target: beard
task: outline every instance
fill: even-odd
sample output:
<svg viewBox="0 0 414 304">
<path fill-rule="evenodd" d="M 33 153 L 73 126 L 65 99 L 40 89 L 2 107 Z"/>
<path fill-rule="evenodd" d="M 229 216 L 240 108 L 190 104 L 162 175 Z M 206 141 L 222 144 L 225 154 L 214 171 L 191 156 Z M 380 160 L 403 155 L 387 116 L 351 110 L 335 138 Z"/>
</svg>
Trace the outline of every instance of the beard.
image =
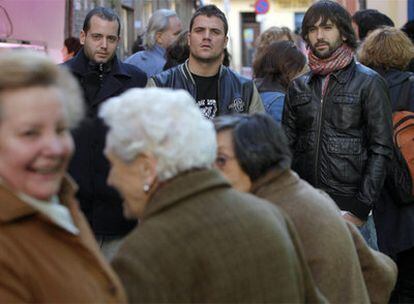
<svg viewBox="0 0 414 304">
<path fill-rule="evenodd" d="M 328 42 L 321 40 L 319 41 L 317 41 L 314 45 L 310 45 L 310 48 L 314 55 L 321 59 L 325 59 L 330 57 L 342 44 L 342 42 L 341 40 L 335 41 L 335 42 L 331 44 Z M 327 45 L 328 47 L 328 49 L 322 52 L 318 51 L 317 48 L 320 45 Z"/>
<path fill-rule="evenodd" d="M 203 57 L 196 55 L 198 54 L 192 53 L 191 52 L 191 57 L 193 58 L 197 61 L 201 63 L 211 64 L 212 63 L 216 63 L 217 61 L 221 61 L 221 59 L 223 55 L 223 53 L 217 54 L 218 55 L 213 55 L 210 57 Z"/>
</svg>

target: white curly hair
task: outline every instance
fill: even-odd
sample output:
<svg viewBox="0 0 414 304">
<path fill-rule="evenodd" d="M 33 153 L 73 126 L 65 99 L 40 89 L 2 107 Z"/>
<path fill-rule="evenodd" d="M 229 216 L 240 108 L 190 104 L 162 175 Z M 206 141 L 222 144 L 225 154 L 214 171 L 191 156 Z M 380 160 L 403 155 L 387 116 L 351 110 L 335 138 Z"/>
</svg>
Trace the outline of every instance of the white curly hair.
<svg viewBox="0 0 414 304">
<path fill-rule="evenodd" d="M 99 111 L 99 115 L 109 127 L 109 131 L 107 135 L 106 150 L 114 153 L 124 161 L 129 162 L 133 160 L 141 153 L 151 153 L 157 160 L 157 174 L 160 181 L 167 180 L 182 172 L 192 169 L 210 167 L 215 160 L 217 147 L 215 131 L 212 122 L 205 118 L 187 91 L 158 88 L 135 88 L 127 91 L 121 95 L 110 99 L 104 103 Z"/>
</svg>

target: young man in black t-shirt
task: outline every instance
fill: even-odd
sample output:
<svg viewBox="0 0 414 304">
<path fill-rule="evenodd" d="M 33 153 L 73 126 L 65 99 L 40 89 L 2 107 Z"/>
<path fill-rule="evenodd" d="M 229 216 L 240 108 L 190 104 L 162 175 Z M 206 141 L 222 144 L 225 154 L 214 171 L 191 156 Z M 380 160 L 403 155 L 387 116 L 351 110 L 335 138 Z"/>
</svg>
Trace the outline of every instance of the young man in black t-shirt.
<svg viewBox="0 0 414 304">
<path fill-rule="evenodd" d="M 224 51 L 228 41 L 228 26 L 226 18 L 223 12 L 213 5 L 208 5 L 197 9 L 190 22 L 190 29 L 188 35 L 188 42 L 190 54 L 187 62 L 155 76 L 149 80 L 147 87 L 157 86 L 178 89 L 185 89 L 190 92 L 203 113 L 208 119 L 220 115 L 238 113 L 264 112 L 264 108 L 257 90 L 252 81 L 239 75 L 227 67 L 222 66 Z"/>
</svg>

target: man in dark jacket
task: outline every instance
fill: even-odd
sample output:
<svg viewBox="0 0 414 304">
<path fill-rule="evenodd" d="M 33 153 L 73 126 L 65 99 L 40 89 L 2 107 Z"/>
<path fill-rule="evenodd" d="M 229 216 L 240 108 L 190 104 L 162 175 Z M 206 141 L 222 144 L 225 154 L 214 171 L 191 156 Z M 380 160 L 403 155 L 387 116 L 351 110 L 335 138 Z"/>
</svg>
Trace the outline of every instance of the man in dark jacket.
<svg viewBox="0 0 414 304">
<path fill-rule="evenodd" d="M 264 108 L 259 94 L 252 80 L 243 77 L 223 65 L 224 52 L 227 42 L 228 23 L 224 13 L 214 5 L 208 5 L 199 8 L 192 17 L 188 36 L 188 42 L 190 53 L 188 61 L 180 65 L 156 75 L 150 79 L 147 86 L 167 87 L 187 90 L 194 98 L 205 117 L 210 118 L 220 115 L 236 113 L 264 112 Z"/>
<path fill-rule="evenodd" d="M 97 7 L 89 12 L 85 19 L 83 29 L 80 35 L 80 40 L 83 47 L 77 56 L 65 63 L 78 80 L 83 89 L 87 111 L 87 116 L 78 128 L 73 132 L 76 148 L 76 152 L 70 165 L 69 171 L 79 185 L 78 197 L 83 211 L 88 219 L 105 255 L 110 258 L 116 249 L 120 239 L 135 226 L 135 222 L 127 221 L 123 218 L 121 198 L 114 189 L 106 185 L 106 180 L 109 170 L 109 165 L 103 154 L 106 132 L 106 128 L 101 120 L 97 116 L 98 107 L 109 97 L 117 96 L 131 87 L 144 87 L 147 80 L 145 73 L 131 65 L 122 63 L 115 54 L 120 38 L 120 21 L 116 13 L 109 9 L 101 7 Z"/>
<path fill-rule="evenodd" d="M 361 227 L 367 219 L 369 213 L 380 194 L 386 174 L 386 163 L 392 156 L 392 137 L 391 104 L 385 82 L 376 72 L 354 61 L 354 52 L 356 41 L 349 13 L 336 2 L 324 0 L 312 5 L 305 14 L 302 26 L 302 35 L 309 48 L 309 60 L 310 72 L 293 81 L 289 89 L 285 103 L 282 122 L 293 153 L 293 168 L 304 179 L 316 187 L 325 190 L 334 200 L 343 212 L 343 217 Z"/>
</svg>

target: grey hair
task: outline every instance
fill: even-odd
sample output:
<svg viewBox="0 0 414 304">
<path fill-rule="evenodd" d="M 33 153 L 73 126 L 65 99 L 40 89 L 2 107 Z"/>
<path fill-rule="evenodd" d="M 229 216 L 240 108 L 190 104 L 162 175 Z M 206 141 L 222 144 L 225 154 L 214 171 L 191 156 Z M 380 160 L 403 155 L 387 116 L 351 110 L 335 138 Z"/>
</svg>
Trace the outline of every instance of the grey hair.
<svg viewBox="0 0 414 304">
<path fill-rule="evenodd" d="M 150 18 L 147 26 L 143 41 L 145 46 L 149 49 L 155 48 L 156 42 L 156 34 L 159 32 L 163 32 L 167 30 L 169 26 L 170 18 L 173 17 L 178 17 L 175 11 L 167 9 L 161 9 L 154 12 Z"/>
<path fill-rule="evenodd" d="M 211 167 L 215 159 L 217 147 L 215 131 L 212 122 L 205 118 L 188 92 L 184 90 L 174 90 L 162 88 L 135 88 L 127 91 L 120 96 L 111 98 L 102 105 L 99 115 L 109 127 L 109 131 L 107 135 L 106 150 L 114 153 L 125 162 L 131 162 L 141 153 L 152 154 L 157 160 L 157 178 L 162 181 L 173 177 L 182 172 L 193 169 Z"/>
<path fill-rule="evenodd" d="M 70 128 L 75 128 L 84 115 L 84 107 L 82 95 L 78 82 L 76 80 L 67 69 L 56 65 L 50 58 L 41 53 L 28 50 L 15 50 L 0 54 L 0 97 L 2 92 L 9 90 L 29 88 L 37 86 L 52 87 L 56 87 L 60 94 L 67 121 Z M 0 101 L 0 119 L 1 117 L 1 99 Z"/>
</svg>

